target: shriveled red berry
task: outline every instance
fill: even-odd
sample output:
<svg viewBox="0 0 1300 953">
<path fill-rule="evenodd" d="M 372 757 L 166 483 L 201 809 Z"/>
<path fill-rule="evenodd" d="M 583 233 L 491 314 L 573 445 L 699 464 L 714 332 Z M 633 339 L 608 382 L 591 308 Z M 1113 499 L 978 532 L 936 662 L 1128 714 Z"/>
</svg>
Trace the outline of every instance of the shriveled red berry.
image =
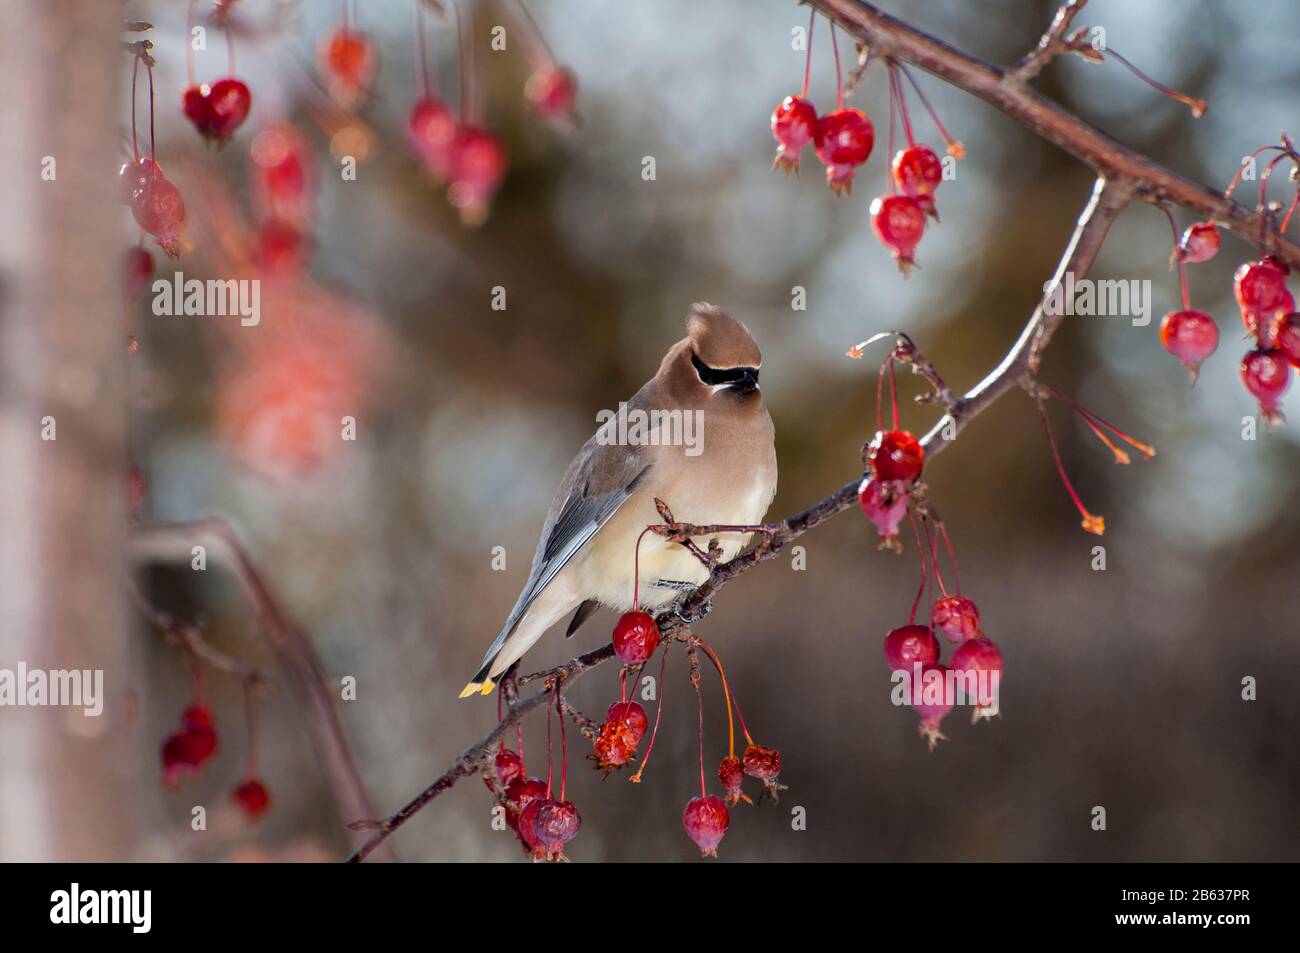
<svg viewBox="0 0 1300 953">
<path fill-rule="evenodd" d="M 438 98 L 422 97 L 413 104 L 407 122 L 407 137 L 409 145 L 430 175 L 438 182 L 444 182 L 451 176 L 454 154 L 453 145 L 456 133 L 456 122 L 450 108 Z"/>
<path fill-rule="evenodd" d="M 728 756 L 721 761 L 718 770 L 718 779 L 724 791 L 725 799 L 729 805 L 735 805 L 741 800 L 752 803 L 748 797 L 741 790 L 745 773 L 742 760 L 734 756 Z"/>
<path fill-rule="evenodd" d="M 926 212 L 915 198 L 905 195 L 893 195 L 874 199 L 870 207 L 873 228 L 882 243 L 891 250 L 891 254 L 898 264 L 900 270 L 906 275 L 914 264 L 915 250 L 924 233 Z"/>
<path fill-rule="evenodd" d="M 897 550 L 901 548 L 898 539 L 898 529 L 907 511 L 909 493 L 904 484 L 897 481 L 883 481 L 869 477 L 863 479 L 859 487 L 858 496 L 861 509 L 876 528 L 881 538 L 880 548 Z"/>
<path fill-rule="evenodd" d="M 884 639 L 884 657 L 891 670 L 911 671 L 915 664 L 927 664 L 937 661 L 940 653 L 940 645 L 932 630 L 927 626 L 916 624 L 910 624 L 892 629 Z"/>
<path fill-rule="evenodd" d="M 935 601 L 931 611 L 931 625 L 934 631 L 941 631 L 950 642 L 957 643 L 982 636 L 979 611 L 974 602 L 965 596 L 951 595 Z"/>
<path fill-rule="evenodd" d="M 977 715 L 988 709 L 996 709 L 1003 669 L 1003 657 L 994 642 L 986 638 L 976 638 L 963 643 L 955 650 L 949 666 L 956 673 L 975 673 L 974 681 L 963 679 L 963 689 L 968 700 L 977 705 Z"/>
<path fill-rule="evenodd" d="M 773 164 L 773 170 L 779 168 L 788 175 L 792 171 L 798 175 L 800 153 L 806 144 L 813 139 L 818 120 L 815 108 L 807 99 L 796 96 L 787 96 L 774 110 L 771 117 L 771 130 L 778 144 Z"/>
<path fill-rule="evenodd" d="M 867 460 L 877 479 L 887 481 L 913 482 L 920 477 L 925 459 L 925 449 L 910 432 L 901 429 L 877 433 L 867 448 Z"/>
<path fill-rule="evenodd" d="M 1290 384 L 1292 369 L 1285 353 L 1277 349 L 1252 351 L 1243 358 L 1240 367 L 1241 378 L 1248 391 L 1258 400 L 1262 416 L 1268 421 L 1273 422 L 1283 419 L 1280 400 Z"/>
<path fill-rule="evenodd" d="M 145 249 L 137 245 L 130 248 L 126 253 L 123 270 L 123 285 L 124 293 L 128 301 L 134 301 L 148 286 L 154 271 L 154 263 L 152 255 Z"/>
<path fill-rule="evenodd" d="M 622 720 L 608 720 L 601 725 L 594 743 L 592 758 L 596 761 L 596 767 L 608 774 L 611 770 L 619 768 L 628 763 L 635 754 L 638 741 L 631 728 Z"/>
<path fill-rule="evenodd" d="M 135 192 L 131 205 L 133 215 L 138 225 L 153 237 L 170 258 L 179 257 L 182 230 L 186 217 L 185 204 L 180 192 L 170 181 L 164 178 L 155 178 Z"/>
<path fill-rule="evenodd" d="M 489 206 L 504 176 L 508 159 L 505 148 L 500 139 L 485 130 L 471 126 L 462 126 L 457 129 L 452 145 L 451 184 L 448 190 L 448 199 L 460 212 L 464 224 L 479 224 L 486 219 Z"/>
<path fill-rule="evenodd" d="M 1276 348 L 1284 354 L 1293 367 L 1300 368 L 1300 313 L 1292 312 L 1282 316 L 1275 325 L 1273 337 Z"/>
<path fill-rule="evenodd" d="M 953 708 L 954 694 L 947 679 L 948 667 L 935 661 L 923 665 L 920 671 L 910 676 L 911 706 L 922 718 L 918 731 L 927 741 L 929 748 L 933 750 L 938 740 L 944 739 L 939 727 L 942 720 Z"/>
<path fill-rule="evenodd" d="M 659 644 L 660 636 L 658 628 L 653 618 L 647 613 L 636 610 L 626 613 L 620 618 L 613 632 L 612 640 L 616 654 L 626 664 L 635 664 L 647 661 L 652 657 Z"/>
<path fill-rule="evenodd" d="M 515 829 L 526 853 L 537 859 L 545 856 L 536 832 L 536 820 L 541 807 L 546 801 L 545 794 L 528 802 L 519 812 L 516 816 Z"/>
<path fill-rule="evenodd" d="M 1262 316 L 1272 315 L 1283 302 L 1286 291 L 1286 273 L 1271 260 L 1266 259 L 1242 264 L 1234 274 L 1234 295 L 1243 314 L 1249 313 Z"/>
<path fill-rule="evenodd" d="M 710 795 L 690 799 L 683 812 L 683 825 L 688 835 L 705 857 L 716 857 L 718 848 L 729 826 L 729 811 L 724 801 L 716 796 Z"/>
<path fill-rule="evenodd" d="M 262 782 L 255 778 L 249 778 L 235 788 L 232 795 L 238 806 L 249 819 L 257 819 L 269 809 L 270 803 L 270 795 L 268 790 Z"/>
<path fill-rule="evenodd" d="M 874 142 L 874 129 L 868 117 L 858 110 L 846 108 L 821 116 L 817 121 L 814 131 L 814 139 L 816 154 L 826 167 L 828 184 L 835 193 L 850 192 L 856 167 L 868 161 Z"/>
<path fill-rule="evenodd" d="M 577 83 L 573 72 L 564 66 L 555 65 L 534 71 L 526 82 L 524 92 L 526 98 L 539 115 L 545 120 L 567 124 L 573 121 L 577 90 Z"/>
<path fill-rule="evenodd" d="M 1220 234 L 1213 222 L 1198 222 L 1189 226 L 1184 232 L 1179 243 L 1177 255 L 1178 259 L 1186 263 L 1201 263 L 1214 257 L 1220 246 Z"/>
<path fill-rule="evenodd" d="M 624 723 L 632 733 L 635 740 L 634 743 L 638 743 L 644 735 L 648 727 L 648 718 L 644 709 L 639 703 L 630 701 L 611 704 L 607 710 L 606 721 L 618 721 Z"/>
<path fill-rule="evenodd" d="M 742 755 L 742 768 L 745 774 L 759 780 L 764 786 L 766 792 L 775 800 L 779 800 L 779 791 L 784 788 L 778 781 L 781 768 L 781 756 L 777 749 L 749 743 Z"/>
<path fill-rule="evenodd" d="M 1191 309 L 1167 313 L 1162 320 L 1159 332 L 1160 340 L 1164 348 L 1175 357 L 1186 367 L 1194 381 L 1201 363 L 1217 350 L 1219 335 L 1217 324 L 1209 314 L 1198 310 Z"/>
<path fill-rule="evenodd" d="M 533 824 L 533 828 L 537 844 L 548 860 L 564 860 L 564 846 L 577 835 L 581 826 L 581 817 L 573 802 L 545 799 L 538 802 Z"/>
<path fill-rule="evenodd" d="M 891 164 L 891 172 L 896 185 L 903 194 L 915 198 L 933 195 L 942 180 L 942 162 L 931 149 L 922 145 L 912 145 L 896 153 Z"/>
</svg>

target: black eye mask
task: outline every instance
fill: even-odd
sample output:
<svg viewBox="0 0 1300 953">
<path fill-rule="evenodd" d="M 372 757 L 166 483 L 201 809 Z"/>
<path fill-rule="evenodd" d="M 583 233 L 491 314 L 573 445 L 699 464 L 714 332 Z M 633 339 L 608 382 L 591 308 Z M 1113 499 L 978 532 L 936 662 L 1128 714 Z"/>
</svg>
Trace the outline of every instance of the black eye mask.
<svg viewBox="0 0 1300 953">
<path fill-rule="evenodd" d="M 700 379 L 706 384 L 711 386 L 737 384 L 756 385 L 759 375 L 759 369 L 750 367 L 739 367 L 723 369 L 716 369 L 704 363 L 696 354 L 692 353 L 691 357 L 692 363 Z"/>
</svg>

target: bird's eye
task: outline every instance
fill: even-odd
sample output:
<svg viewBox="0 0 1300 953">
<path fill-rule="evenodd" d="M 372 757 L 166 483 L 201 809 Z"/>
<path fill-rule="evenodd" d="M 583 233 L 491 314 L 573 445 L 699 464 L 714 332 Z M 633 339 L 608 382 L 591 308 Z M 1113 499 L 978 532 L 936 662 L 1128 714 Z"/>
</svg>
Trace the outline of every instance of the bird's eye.
<svg viewBox="0 0 1300 953">
<path fill-rule="evenodd" d="M 720 369 L 711 367 L 703 362 L 696 354 L 692 353 L 691 359 L 700 380 L 707 385 L 714 386 L 748 383 L 752 384 L 757 382 L 759 372 L 757 368 L 743 367 Z"/>
</svg>

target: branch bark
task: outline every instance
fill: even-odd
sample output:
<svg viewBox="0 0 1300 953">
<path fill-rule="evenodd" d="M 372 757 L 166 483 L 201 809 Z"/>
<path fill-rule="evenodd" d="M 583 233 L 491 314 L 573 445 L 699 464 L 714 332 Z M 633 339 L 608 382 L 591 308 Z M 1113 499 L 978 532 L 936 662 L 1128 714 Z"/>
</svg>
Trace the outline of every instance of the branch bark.
<svg viewBox="0 0 1300 953">
<path fill-rule="evenodd" d="M 1025 85 L 1049 61 L 1083 3 L 1071 1 L 1061 10 L 1040 43 L 1012 72 L 989 65 L 909 26 L 860 0 L 807 0 L 815 8 L 871 47 L 873 54 L 904 60 L 986 101 L 1092 167 L 1099 177 L 1058 264 L 1052 284 L 1004 359 L 981 381 L 958 400 L 922 440 L 930 459 L 948 446 L 966 425 L 1010 389 L 1031 385 L 1041 356 L 1064 317 L 1046 307 L 1053 287 L 1069 273 L 1080 279 L 1090 270 L 1113 222 L 1134 197 L 1155 204 L 1174 203 L 1213 220 L 1294 267 L 1300 267 L 1300 248 L 1278 235 L 1264 215 L 1249 210 L 1129 149 Z M 835 492 L 776 525 L 754 549 L 712 569 L 707 580 L 681 603 L 677 610 L 688 617 L 709 609 L 713 595 L 732 579 L 779 554 L 786 544 L 833 516 L 855 505 L 861 476 L 857 474 Z M 349 860 L 360 862 L 409 818 L 461 778 L 488 769 L 495 745 L 520 718 L 549 700 L 549 687 L 511 704 L 494 730 L 462 753 L 447 772 L 396 813 L 383 820 L 357 825 L 375 833 Z M 576 677 L 614 656 L 612 647 L 604 646 L 544 675 Z M 685 626 L 675 613 L 658 617 L 665 637 Z"/>
</svg>

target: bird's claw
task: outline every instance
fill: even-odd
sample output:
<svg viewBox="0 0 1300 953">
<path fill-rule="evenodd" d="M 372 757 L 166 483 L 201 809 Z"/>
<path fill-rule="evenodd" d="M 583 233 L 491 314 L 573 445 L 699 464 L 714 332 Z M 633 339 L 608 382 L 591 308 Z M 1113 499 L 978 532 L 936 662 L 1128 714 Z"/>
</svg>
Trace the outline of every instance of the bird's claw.
<svg viewBox="0 0 1300 953">
<path fill-rule="evenodd" d="M 690 625 L 700 622 L 709 614 L 713 607 L 712 598 L 708 598 L 693 614 L 684 614 L 679 606 L 674 608 L 674 613 L 677 618 L 684 623 Z"/>
</svg>

